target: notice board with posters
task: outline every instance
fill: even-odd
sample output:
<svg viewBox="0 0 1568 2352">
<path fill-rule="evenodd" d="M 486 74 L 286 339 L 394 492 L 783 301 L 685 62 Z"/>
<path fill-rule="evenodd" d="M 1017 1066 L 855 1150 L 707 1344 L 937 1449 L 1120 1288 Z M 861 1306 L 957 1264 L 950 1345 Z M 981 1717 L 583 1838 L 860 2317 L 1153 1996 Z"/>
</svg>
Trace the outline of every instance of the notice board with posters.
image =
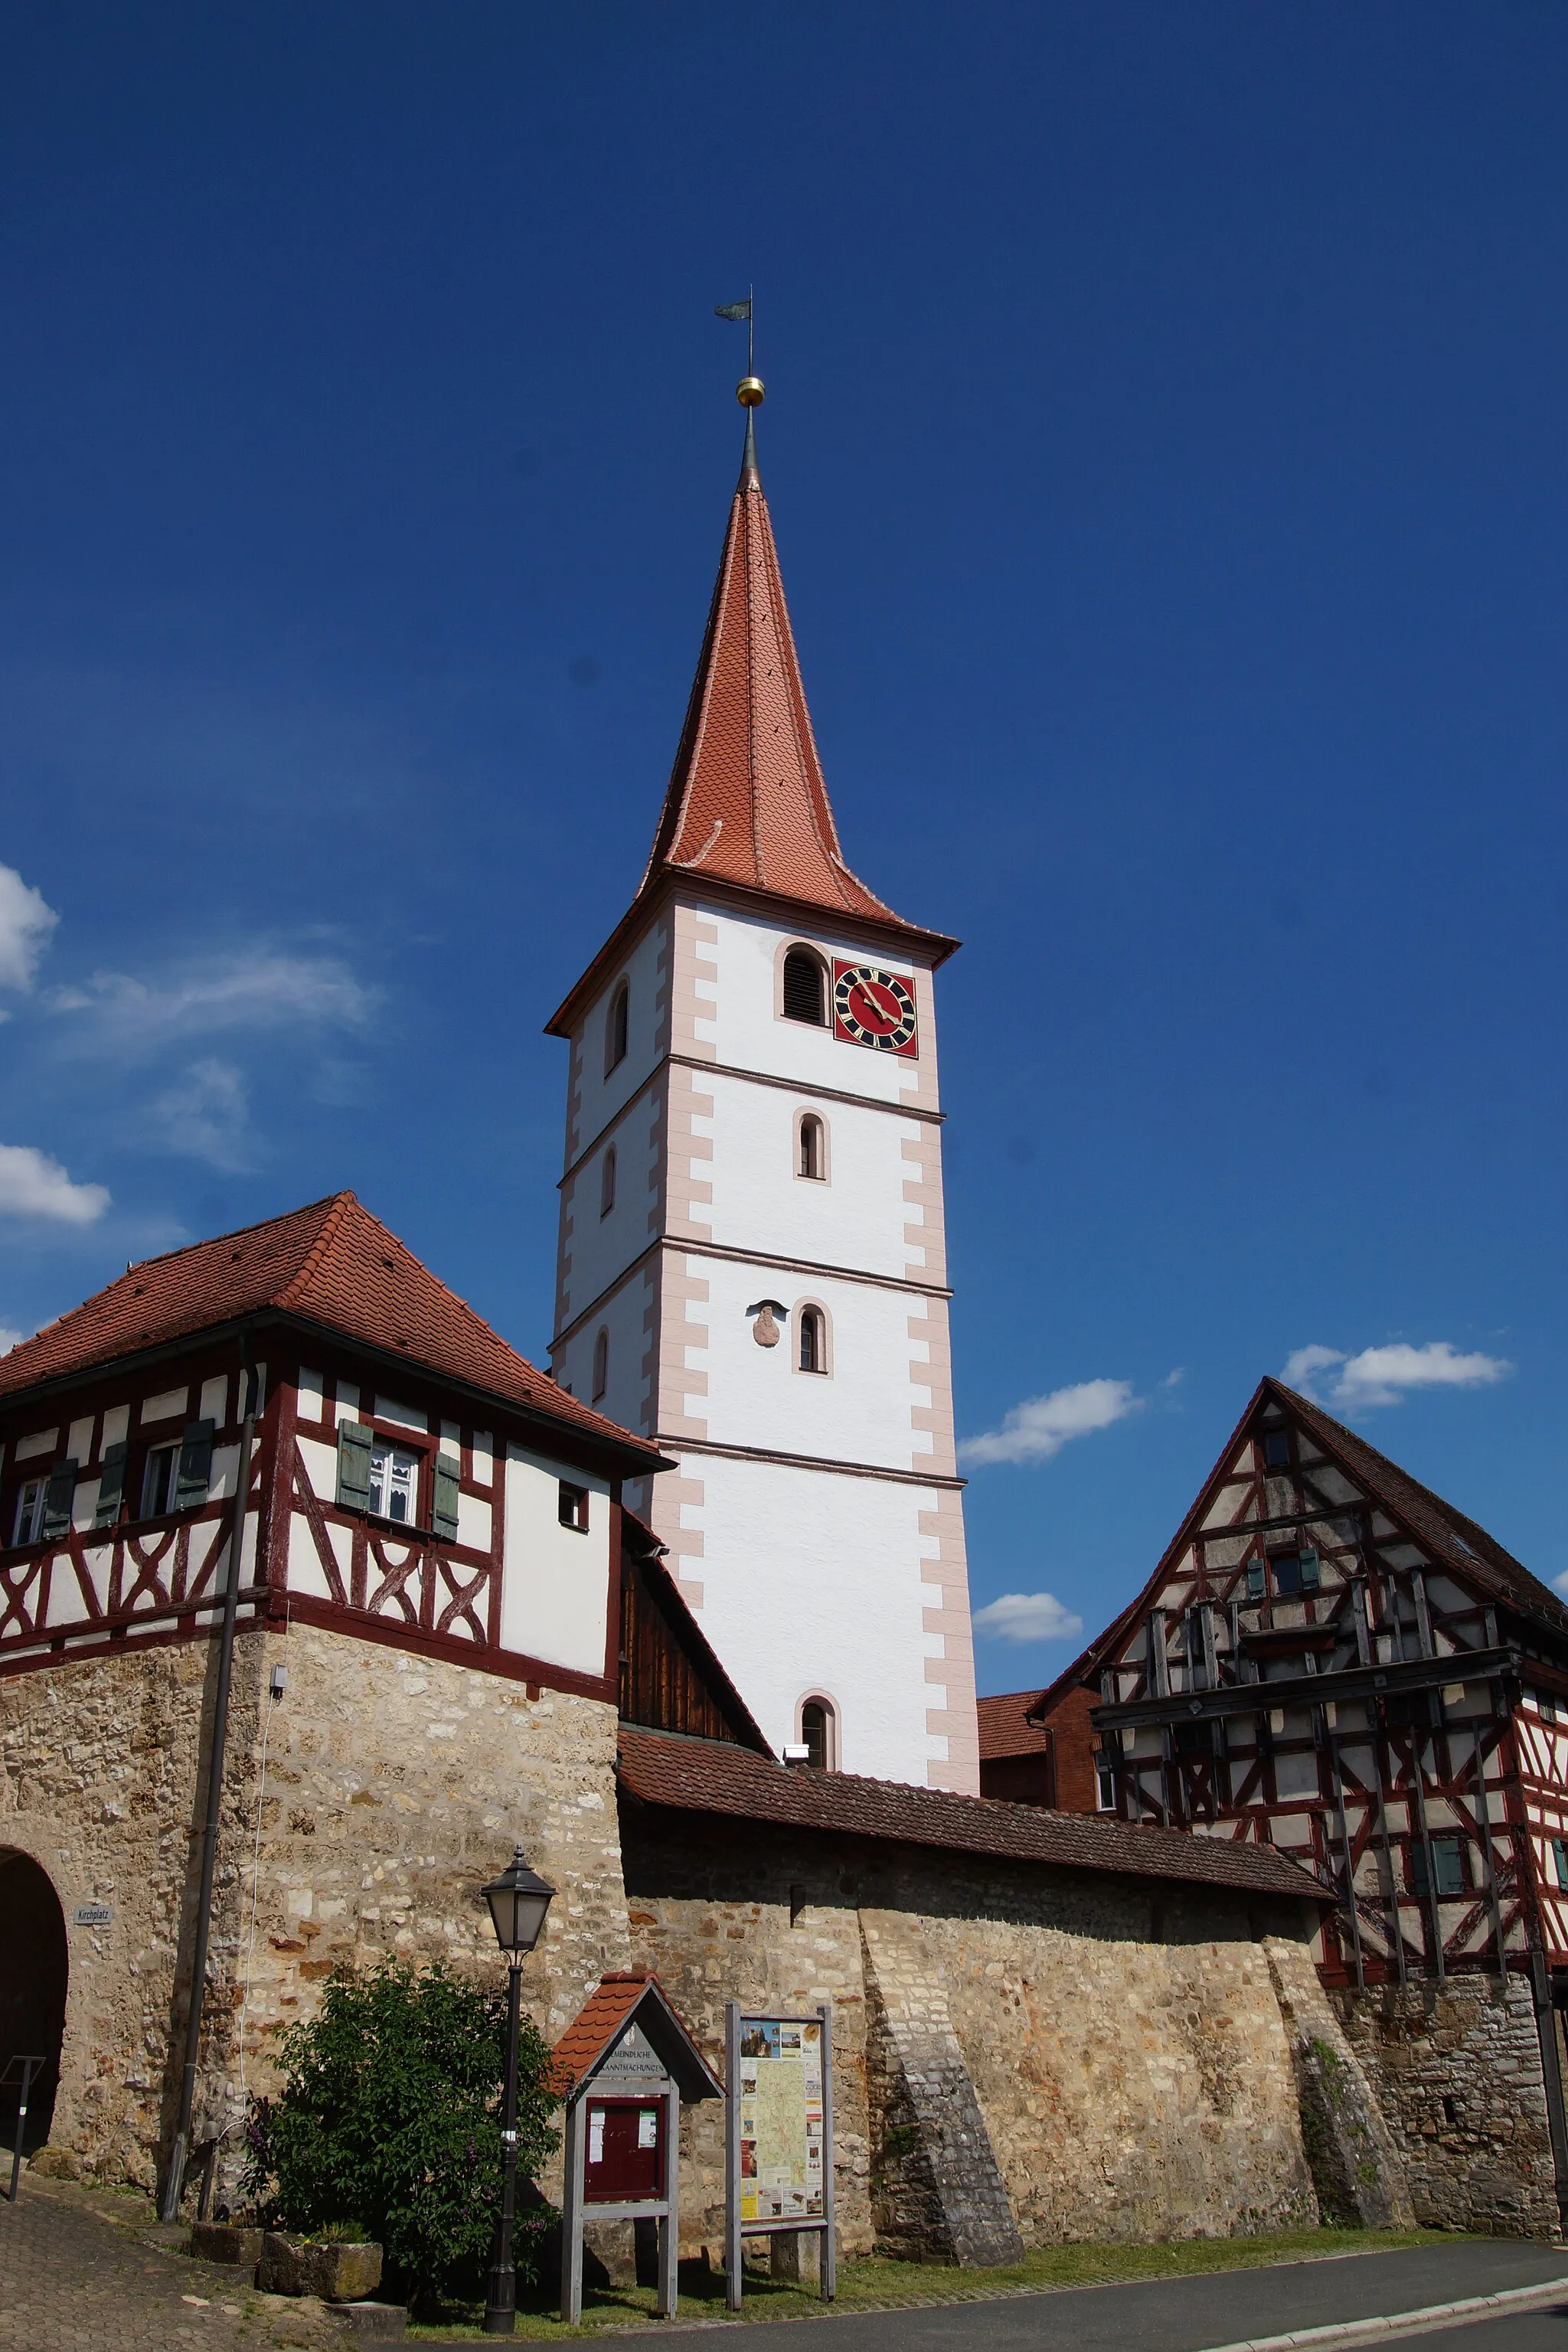
<svg viewBox="0 0 1568 2352">
<path fill-rule="evenodd" d="M 809 2231 L 820 2236 L 822 2295 L 831 2300 L 837 2284 L 834 2217 L 831 2006 L 826 2003 L 813 2015 L 757 2014 L 731 2002 L 727 2007 L 727 2276 L 731 2308 L 739 2308 L 742 2284 L 742 2241 L 749 2236 Z"/>
</svg>

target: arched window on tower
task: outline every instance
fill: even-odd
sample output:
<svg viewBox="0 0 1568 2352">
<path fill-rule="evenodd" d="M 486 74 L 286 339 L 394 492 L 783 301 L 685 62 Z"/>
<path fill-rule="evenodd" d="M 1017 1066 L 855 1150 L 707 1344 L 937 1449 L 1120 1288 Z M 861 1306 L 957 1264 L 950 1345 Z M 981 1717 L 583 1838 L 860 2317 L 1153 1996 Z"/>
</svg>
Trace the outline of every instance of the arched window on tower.
<svg viewBox="0 0 1568 2352">
<path fill-rule="evenodd" d="M 824 1121 L 815 1113 L 802 1113 L 797 1121 L 796 1172 L 801 1178 L 823 1182 L 826 1177 L 826 1139 Z"/>
<path fill-rule="evenodd" d="M 608 1343 L 607 1330 L 602 1328 L 595 1337 L 593 1357 L 592 1400 L 595 1404 L 605 1396 L 607 1385 Z"/>
<path fill-rule="evenodd" d="M 825 969 L 821 959 L 809 949 L 798 947 L 788 950 L 784 961 L 783 982 L 783 1012 L 785 1018 L 818 1026 L 825 1025 L 826 995 Z"/>
<path fill-rule="evenodd" d="M 830 1701 L 820 1696 L 803 1700 L 799 1710 L 800 1743 L 807 1749 L 807 1762 L 811 1768 L 825 1771 L 837 1769 L 837 1714 Z"/>
<path fill-rule="evenodd" d="M 821 1308 L 815 1306 L 805 1306 L 799 1310 L 797 1368 L 803 1372 L 823 1374 L 827 1370 L 826 1318 Z"/>
<path fill-rule="evenodd" d="M 624 1059 L 627 1052 L 629 991 L 628 984 L 624 979 L 614 992 L 606 1015 L 605 1067 L 606 1076 Z"/>
<path fill-rule="evenodd" d="M 606 1217 L 615 1207 L 616 1182 L 616 1149 L 612 1145 L 606 1150 L 602 1160 L 600 1217 Z"/>
</svg>

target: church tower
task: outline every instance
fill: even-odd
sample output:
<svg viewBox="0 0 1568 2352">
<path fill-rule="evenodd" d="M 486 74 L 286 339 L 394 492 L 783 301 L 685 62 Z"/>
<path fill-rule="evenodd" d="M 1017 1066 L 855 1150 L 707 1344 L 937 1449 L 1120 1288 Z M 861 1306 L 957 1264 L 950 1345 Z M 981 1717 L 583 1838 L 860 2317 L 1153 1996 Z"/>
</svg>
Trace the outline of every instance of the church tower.
<svg viewBox="0 0 1568 2352">
<path fill-rule="evenodd" d="M 801 1742 L 827 1767 L 977 1793 L 978 1746 L 963 1525 L 954 1454 L 933 974 L 958 942 L 896 916 L 844 863 L 807 713 L 749 414 L 742 462 L 695 682 L 650 860 L 630 909 L 548 1026 L 571 1050 L 552 1366 L 561 1384 L 679 1458 L 679 1470 L 627 1487 L 626 1505 L 651 1519 L 708 1636 L 775 1748 Z"/>
</svg>

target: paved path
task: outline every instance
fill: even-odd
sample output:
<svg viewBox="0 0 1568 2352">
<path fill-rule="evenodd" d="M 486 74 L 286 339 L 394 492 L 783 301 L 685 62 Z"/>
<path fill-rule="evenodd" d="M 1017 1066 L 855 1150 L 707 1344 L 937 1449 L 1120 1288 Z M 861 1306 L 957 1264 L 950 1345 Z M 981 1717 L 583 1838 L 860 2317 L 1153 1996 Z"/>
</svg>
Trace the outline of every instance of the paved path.
<svg viewBox="0 0 1568 2352">
<path fill-rule="evenodd" d="M 300 2347 L 300 2352 L 345 2344 L 344 2331 L 321 2307 L 258 2294 L 242 2275 L 174 2255 L 144 2234 L 154 2226 L 147 2200 L 24 2178 L 17 2205 L 0 2200 L 0 2346 L 4 2352 L 171 2352 L 171 2347 L 208 2347 L 215 2352 L 272 2352 L 275 2347 Z"/>
<path fill-rule="evenodd" d="M 1525 2242 L 1466 2240 L 1447 2245 L 1286 2263 L 1227 2273 L 1076 2289 L 880 2313 L 847 2314 L 788 2323 L 792 2347 L 802 2331 L 821 2340 L 812 2352 L 1193 2352 L 1568 2278 L 1568 2248 Z M 1541 2331 L 1528 2340 L 1499 2337 L 1483 2352 L 1568 2352 L 1568 2328 L 1554 2319 L 1521 2317 L 1486 2323 L 1499 2331 L 1532 2326 Z M 1469 2351 L 1478 2329 L 1455 2329 L 1456 2346 Z"/>
</svg>

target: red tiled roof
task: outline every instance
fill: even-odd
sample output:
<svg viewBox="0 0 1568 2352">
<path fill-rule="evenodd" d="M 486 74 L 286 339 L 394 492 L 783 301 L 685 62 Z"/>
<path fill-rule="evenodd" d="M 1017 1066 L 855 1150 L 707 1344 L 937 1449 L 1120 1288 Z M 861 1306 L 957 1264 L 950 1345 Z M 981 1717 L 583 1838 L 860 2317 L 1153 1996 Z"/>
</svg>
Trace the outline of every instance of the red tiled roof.
<svg viewBox="0 0 1568 2352">
<path fill-rule="evenodd" d="M 1000 1860 L 1218 1886 L 1327 1902 L 1333 1899 L 1309 1873 L 1271 1847 L 1126 1823 L 1110 1817 L 1059 1813 L 1036 1807 L 842 1774 L 783 1767 L 734 1746 L 622 1727 L 619 1738 L 619 1778 L 624 1790 L 645 1805 L 995 1857 Z"/>
<path fill-rule="evenodd" d="M 289 1314 L 437 1374 L 443 1374 L 654 1461 L 661 1459 L 653 1446 L 582 1405 L 521 1357 L 358 1202 L 348 1191 L 275 1218 L 144 1262 L 0 1359 L 0 1398 L 268 1309 Z"/>
<path fill-rule="evenodd" d="M 665 872 L 689 873 L 913 930 L 852 873 L 844 861 L 815 742 L 789 620 L 770 519 L 748 423 L 745 459 L 734 498 L 703 646 L 673 772 L 640 896 Z"/>
<path fill-rule="evenodd" d="M 1046 1752 L 1050 1742 L 1045 1727 L 1028 1719 L 1028 1711 L 1036 1704 L 1040 1694 L 1033 1688 L 1026 1691 L 980 1697 L 977 1702 L 981 1761 Z"/>
<path fill-rule="evenodd" d="M 689 2098 L 716 2095 L 722 2087 L 698 2050 L 654 1970 L 634 1970 L 606 1974 L 552 2051 L 552 2084 L 559 2098 L 566 2100 L 588 2075 L 637 2010 L 645 2009 L 640 2027 L 667 2065 L 679 2060 L 683 2094 Z"/>
</svg>

